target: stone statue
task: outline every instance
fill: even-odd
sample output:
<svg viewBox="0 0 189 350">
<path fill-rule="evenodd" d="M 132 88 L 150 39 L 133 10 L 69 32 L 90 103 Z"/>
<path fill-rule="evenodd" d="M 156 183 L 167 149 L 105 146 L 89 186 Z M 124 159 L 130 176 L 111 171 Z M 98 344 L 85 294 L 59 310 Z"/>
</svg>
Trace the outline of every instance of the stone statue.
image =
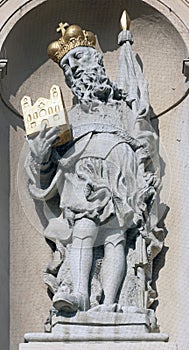
<svg viewBox="0 0 189 350">
<path fill-rule="evenodd" d="M 66 82 L 74 96 L 74 104 L 68 115 L 72 131 L 72 139 L 65 144 L 56 146 L 60 132 L 58 127 L 47 129 L 45 125 L 35 138 L 28 138 L 30 152 L 26 164 L 26 168 L 29 179 L 29 191 L 34 199 L 43 203 L 43 213 L 48 221 L 44 231 L 44 236 L 51 245 L 54 257 L 46 270 L 44 276 L 53 305 L 51 310 L 52 314 L 75 315 L 78 311 L 89 312 L 108 312 L 112 313 L 143 312 L 149 314 L 151 331 L 158 331 L 154 314 L 150 307 L 156 295 L 151 285 L 152 278 L 153 258 L 162 250 L 164 236 L 162 230 L 158 228 L 157 201 L 159 182 L 159 169 L 157 149 L 157 137 L 150 124 L 151 109 L 148 98 L 148 89 L 139 64 L 131 49 L 132 37 L 127 24 L 119 36 L 120 54 L 119 75 L 116 83 L 111 82 L 105 72 L 102 56 L 95 48 L 95 36 L 90 32 L 83 31 L 78 25 L 69 26 L 60 24 L 62 36 L 57 42 L 50 44 L 48 51 L 49 55 L 63 70 Z"/>
</svg>

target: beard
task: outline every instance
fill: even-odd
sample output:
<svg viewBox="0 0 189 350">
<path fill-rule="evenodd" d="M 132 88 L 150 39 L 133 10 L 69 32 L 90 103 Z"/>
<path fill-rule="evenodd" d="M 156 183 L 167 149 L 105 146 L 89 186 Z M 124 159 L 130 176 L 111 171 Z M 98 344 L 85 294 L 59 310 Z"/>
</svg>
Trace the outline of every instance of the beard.
<svg viewBox="0 0 189 350">
<path fill-rule="evenodd" d="M 98 64 L 94 67 L 91 67 L 84 71 L 76 71 L 72 78 L 72 82 L 70 87 L 77 101 L 83 109 L 88 111 L 92 110 L 102 103 L 107 104 L 111 104 L 114 102 L 115 105 L 115 100 L 119 101 L 122 97 L 121 92 L 122 91 L 117 88 L 116 84 L 112 83 L 106 75 L 103 65 Z"/>
</svg>

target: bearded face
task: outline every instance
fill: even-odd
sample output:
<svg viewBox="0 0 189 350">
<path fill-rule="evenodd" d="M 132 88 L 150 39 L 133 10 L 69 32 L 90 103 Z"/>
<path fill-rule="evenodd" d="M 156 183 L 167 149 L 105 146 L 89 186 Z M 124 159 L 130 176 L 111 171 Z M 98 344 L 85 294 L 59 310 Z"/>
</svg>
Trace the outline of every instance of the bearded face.
<svg viewBox="0 0 189 350">
<path fill-rule="evenodd" d="M 94 49 L 89 47 L 77 47 L 66 54 L 61 61 L 60 64 L 64 72 L 65 78 L 67 84 L 71 89 L 73 93 L 76 97 L 78 102 L 82 105 L 90 107 L 101 102 L 106 103 L 114 98 L 116 90 L 116 88 L 114 84 L 110 82 L 109 78 L 106 76 L 101 54 Z"/>
</svg>

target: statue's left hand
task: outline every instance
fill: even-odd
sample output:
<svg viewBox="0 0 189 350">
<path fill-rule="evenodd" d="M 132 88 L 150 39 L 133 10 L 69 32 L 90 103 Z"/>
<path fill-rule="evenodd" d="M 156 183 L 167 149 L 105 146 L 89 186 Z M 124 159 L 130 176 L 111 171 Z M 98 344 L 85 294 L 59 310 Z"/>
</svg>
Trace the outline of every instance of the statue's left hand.
<svg viewBox="0 0 189 350">
<path fill-rule="evenodd" d="M 45 124 L 37 136 L 33 139 L 27 139 L 29 145 L 32 158 L 38 163 L 40 164 L 44 164 L 48 162 L 52 151 L 52 146 L 57 139 L 60 133 L 60 131 L 57 127 L 53 127 L 53 128 L 47 130 Z"/>
</svg>

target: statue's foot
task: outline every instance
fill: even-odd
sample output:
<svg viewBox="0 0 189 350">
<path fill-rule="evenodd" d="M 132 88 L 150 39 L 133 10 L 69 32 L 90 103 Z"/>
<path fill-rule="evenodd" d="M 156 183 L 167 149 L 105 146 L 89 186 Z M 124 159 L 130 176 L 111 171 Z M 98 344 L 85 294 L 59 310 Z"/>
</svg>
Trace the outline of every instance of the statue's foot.
<svg viewBox="0 0 189 350">
<path fill-rule="evenodd" d="M 53 300 L 53 306 L 54 306 L 56 310 L 71 313 L 77 311 L 79 307 L 78 300 L 74 295 L 65 292 L 59 291 L 54 295 Z"/>
<path fill-rule="evenodd" d="M 54 295 L 53 300 L 53 305 L 57 310 L 66 312 L 67 313 L 72 313 L 77 311 L 78 309 L 82 311 L 87 311 L 89 307 L 89 305 L 88 296 L 84 296 L 84 295 L 80 293 L 71 294 L 61 291 L 59 291 Z"/>
<path fill-rule="evenodd" d="M 95 307 L 89 310 L 88 312 L 122 312 L 122 310 L 119 304 L 115 303 L 113 304 L 108 305 L 106 304 L 102 304 Z"/>
</svg>

